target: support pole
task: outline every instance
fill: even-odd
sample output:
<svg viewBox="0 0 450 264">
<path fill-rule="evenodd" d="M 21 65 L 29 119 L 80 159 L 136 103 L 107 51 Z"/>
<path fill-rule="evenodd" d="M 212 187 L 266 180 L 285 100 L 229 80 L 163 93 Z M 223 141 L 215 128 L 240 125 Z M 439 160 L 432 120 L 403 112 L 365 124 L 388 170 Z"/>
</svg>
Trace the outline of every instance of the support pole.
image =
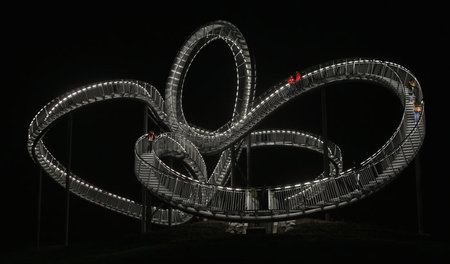
<svg viewBox="0 0 450 264">
<path fill-rule="evenodd" d="M 37 232 L 36 236 L 37 242 L 36 240 L 36 245 L 39 250 L 40 246 L 40 239 L 41 223 L 42 197 L 42 180 L 43 170 L 41 166 L 39 170 L 38 189 L 38 203 L 37 222 Z"/>
<path fill-rule="evenodd" d="M 168 227 L 171 228 L 172 226 L 172 207 L 169 203 L 168 214 Z M 169 167 L 172 168 L 173 168 L 173 159 L 170 159 L 168 163 Z"/>
<path fill-rule="evenodd" d="M 236 161 L 235 148 L 233 143 L 230 147 L 231 147 L 231 187 L 234 187 L 236 183 L 235 184 L 236 172 Z"/>
<path fill-rule="evenodd" d="M 69 222 L 70 200 L 70 180 L 72 157 L 72 141 L 73 119 L 73 113 L 69 113 L 68 122 L 68 164 L 66 174 L 66 179 L 65 183 L 66 191 L 66 213 L 65 234 L 65 246 L 68 247 L 69 245 Z"/>
<path fill-rule="evenodd" d="M 141 221 L 141 234 L 142 234 L 146 233 L 147 229 L 146 225 L 147 217 L 147 191 L 144 185 L 142 183 L 141 188 L 142 210 Z M 148 110 L 146 105 L 144 105 L 144 128 L 143 126 L 144 133 L 145 135 L 148 131 Z"/>
<path fill-rule="evenodd" d="M 321 103 L 322 125 L 322 129 L 323 149 L 323 161 L 324 177 L 329 177 L 329 172 L 330 174 L 329 167 L 328 148 L 327 117 L 326 96 L 326 89 L 324 86 L 321 90 Z"/>
<path fill-rule="evenodd" d="M 249 133 L 247 137 L 247 160 L 246 158 L 247 166 L 247 174 L 246 185 L 248 189 L 251 185 L 251 133 Z"/>
<path fill-rule="evenodd" d="M 322 129 L 323 151 L 323 167 L 324 173 L 323 177 L 327 178 L 328 176 L 329 178 L 330 171 L 329 167 L 328 148 L 328 144 L 327 117 L 326 96 L 326 87 L 321 88 L 321 107 L 322 125 Z M 329 221 L 330 220 L 330 216 L 328 212 L 326 212 L 325 215 L 325 220 Z"/>
<path fill-rule="evenodd" d="M 168 227 L 171 228 L 172 226 L 172 216 L 173 210 L 171 206 L 169 206 L 168 211 Z"/>
<path fill-rule="evenodd" d="M 144 185 L 141 185 L 141 191 L 142 207 L 141 224 L 141 234 L 142 234 L 146 233 L 146 222 L 147 208 L 147 204 L 146 199 L 147 201 L 146 189 Z"/>
<path fill-rule="evenodd" d="M 153 214 L 152 209 L 152 196 L 150 193 L 147 198 L 148 202 L 147 201 L 148 208 L 146 218 L 146 229 L 147 231 L 151 231 L 152 227 L 151 221 L 152 221 Z"/>
<path fill-rule="evenodd" d="M 415 158 L 415 164 L 416 184 L 416 192 L 417 206 L 418 226 L 418 231 L 419 235 L 424 235 L 423 220 L 423 210 L 422 191 L 421 170 L 420 157 L 418 152 Z"/>
</svg>

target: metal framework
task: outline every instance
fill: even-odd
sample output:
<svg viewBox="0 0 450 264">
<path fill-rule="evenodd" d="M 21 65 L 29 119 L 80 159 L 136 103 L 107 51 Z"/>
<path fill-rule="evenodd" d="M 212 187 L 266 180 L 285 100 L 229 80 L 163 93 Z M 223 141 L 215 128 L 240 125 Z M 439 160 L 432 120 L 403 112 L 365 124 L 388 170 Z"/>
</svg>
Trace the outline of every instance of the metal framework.
<svg viewBox="0 0 450 264">
<path fill-rule="evenodd" d="M 153 194 L 175 209 L 170 213 L 168 209 L 146 208 L 153 212 L 151 221 L 158 224 L 173 225 L 186 222 L 194 215 L 237 222 L 277 221 L 291 219 L 310 213 L 337 208 L 357 201 L 372 194 L 390 182 L 412 161 L 422 145 L 425 135 L 425 124 L 424 105 L 419 120 L 415 123 L 413 108 L 409 102 L 408 80 L 413 79 L 421 92 L 422 88 L 414 75 L 404 67 L 395 63 L 373 59 L 354 58 L 332 61 L 304 70 L 300 81 L 292 85 L 283 80 L 258 97 L 254 98 L 256 75 L 244 37 L 234 25 L 224 21 L 215 21 L 199 28 L 187 39 L 178 53 L 169 74 L 164 99 L 155 87 L 145 82 L 134 80 L 116 80 L 97 83 L 75 89 L 56 98 L 41 109 L 30 123 L 28 134 L 28 151 L 33 160 L 40 165 L 45 172 L 61 185 L 65 187 L 66 176 L 70 176 L 70 192 L 98 205 L 134 218 L 141 218 L 144 210 L 138 202 L 116 195 L 91 184 L 67 170 L 65 166 L 54 157 L 44 144 L 43 137 L 52 123 L 74 110 L 92 103 L 118 98 L 139 100 L 146 103 L 151 114 L 170 131 L 156 136 L 151 152 L 147 150 L 147 135 L 140 136 L 135 145 L 135 173 L 138 180 Z M 253 131 L 254 127 L 270 113 L 294 98 L 329 84 L 345 80 L 351 80 L 375 83 L 387 88 L 397 96 L 403 108 L 402 118 L 396 130 L 386 143 L 371 156 L 353 168 L 343 171 L 342 155 L 339 147 L 331 142 L 325 142 L 330 162 L 330 175 L 320 175 L 313 181 L 281 186 L 271 186 L 263 189 L 250 186 L 243 188 L 229 187 L 231 160 L 230 146 L 234 146 L 237 158 L 245 147 L 261 147 L 274 145 L 306 148 L 323 153 L 325 144 L 321 137 L 304 131 L 280 130 Z M 216 39 L 225 40 L 232 52 L 235 60 L 237 77 L 236 97 L 232 119 L 217 130 L 211 131 L 191 125 L 186 121 L 182 108 L 182 96 L 183 83 L 190 65 L 202 48 Z M 194 175 L 185 175 L 176 171 L 160 159 L 166 156 L 181 159 Z M 208 175 L 202 154 L 222 153 L 212 174 Z"/>
</svg>

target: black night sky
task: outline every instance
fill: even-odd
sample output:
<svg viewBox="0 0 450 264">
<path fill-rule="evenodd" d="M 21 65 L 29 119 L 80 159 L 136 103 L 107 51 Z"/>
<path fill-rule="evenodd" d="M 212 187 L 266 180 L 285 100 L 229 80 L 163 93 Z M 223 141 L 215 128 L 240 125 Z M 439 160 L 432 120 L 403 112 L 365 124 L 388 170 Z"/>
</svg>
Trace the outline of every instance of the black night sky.
<svg viewBox="0 0 450 264">
<path fill-rule="evenodd" d="M 323 5 L 288 4 L 246 5 L 241 8 L 236 5 L 190 7 L 186 5 L 164 4 L 158 7 L 118 5 L 97 7 L 73 4 L 67 7 L 35 6 L 15 6 L 3 11 L 8 15 L 2 18 L 3 70 L 2 105 L 2 150 L 3 202 L 4 238 L 12 247 L 29 246 L 34 243 L 36 229 L 38 168 L 27 154 L 26 146 L 28 125 L 36 113 L 49 101 L 69 90 L 93 82 L 116 79 L 137 79 L 153 84 L 163 95 L 169 70 L 175 56 L 185 39 L 199 26 L 214 20 L 226 20 L 237 26 L 243 34 L 256 61 L 258 73 L 257 96 L 293 72 L 334 59 L 353 57 L 367 57 L 396 62 L 411 70 L 418 78 L 423 89 L 426 104 L 427 136 L 420 154 L 422 169 L 425 231 L 437 236 L 448 235 L 448 207 L 446 160 L 448 130 L 444 122 L 449 120 L 442 106 L 448 96 L 446 76 L 440 73 L 444 54 L 440 49 L 444 32 L 443 18 L 437 13 L 439 6 L 426 8 L 418 4 L 394 5 L 386 1 L 351 8 L 337 5 L 324 9 Z M 130 101 L 110 101 L 82 108 L 74 113 L 73 148 L 73 171 L 87 180 L 107 190 L 135 200 L 140 200 L 140 186 L 133 172 L 133 150 L 136 139 L 143 134 L 143 104 Z M 384 144 L 399 124 L 401 111 L 397 98 L 382 87 L 364 83 L 342 83 L 327 87 L 329 139 L 341 147 L 344 157 L 344 167 L 348 168 L 353 161 L 363 161 Z M 234 99 L 235 69 L 231 53 L 224 42 L 215 41 L 201 52 L 193 63 L 186 80 L 183 96 L 183 108 L 189 122 L 210 129 L 219 127 L 230 118 Z M 414 166 L 410 165 L 395 181 L 371 197 L 331 213 L 333 219 L 370 223 L 414 232 L 417 228 Z M 252 156 L 253 179 L 256 184 L 276 184 L 303 181 L 320 172 L 321 156 L 311 152 L 285 148 L 255 149 Z M 77 240 L 117 233 L 139 233 L 139 221 L 109 211 L 72 196 L 71 205 L 71 239 Z M 312 92 L 285 105 L 259 124 L 257 128 L 296 129 L 321 134 L 320 92 Z M 42 244 L 56 244 L 64 241 L 65 190 L 46 175 L 43 182 Z M 49 149 L 63 162 L 67 159 L 66 119 L 62 119 L 45 136 Z M 210 167 L 218 157 L 205 157 Z"/>
</svg>

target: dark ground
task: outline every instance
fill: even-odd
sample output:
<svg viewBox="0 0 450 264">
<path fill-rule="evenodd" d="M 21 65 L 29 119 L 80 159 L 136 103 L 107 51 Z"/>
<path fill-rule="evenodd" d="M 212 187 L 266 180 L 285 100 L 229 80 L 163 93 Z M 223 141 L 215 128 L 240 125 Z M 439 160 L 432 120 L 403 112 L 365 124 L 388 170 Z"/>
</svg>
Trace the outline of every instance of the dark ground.
<svg viewBox="0 0 450 264">
<path fill-rule="evenodd" d="M 25 249 L 9 251 L 2 263 L 160 263 L 170 261 L 200 262 L 207 261 L 214 263 L 278 263 L 282 261 L 290 261 L 301 262 L 308 260 L 322 262 L 326 261 L 343 262 L 354 261 L 358 263 L 367 263 L 383 261 L 422 261 L 429 263 L 448 263 L 450 259 L 450 242 L 426 236 L 419 236 L 413 233 L 390 229 L 369 225 L 345 222 L 317 220 L 309 218 L 298 220 L 294 229 L 284 234 L 276 235 L 253 234 L 249 235 L 234 235 L 225 232 L 226 223 L 217 221 L 199 222 L 152 231 L 144 236 L 134 235 L 126 235 L 106 240 L 97 240 L 74 244 L 67 248 L 60 246 L 45 246 L 39 250 L 33 249 Z"/>
</svg>

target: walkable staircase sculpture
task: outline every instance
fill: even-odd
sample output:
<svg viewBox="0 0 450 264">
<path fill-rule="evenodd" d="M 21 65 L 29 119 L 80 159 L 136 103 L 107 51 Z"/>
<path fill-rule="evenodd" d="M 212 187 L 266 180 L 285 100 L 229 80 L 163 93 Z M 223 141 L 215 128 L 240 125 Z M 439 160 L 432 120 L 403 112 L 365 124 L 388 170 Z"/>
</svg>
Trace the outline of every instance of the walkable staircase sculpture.
<svg viewBox="0 0 450 264">
<path fill-rule="evenodd" d="M 162 224 L 178 224 L 186 222 L 194 215 L 236 222 L 281 221 L 324 210 L 334 209 L 359 200 L 374 193 L 394 179 L 413 159 L 422 145 L 425 135 L 425 107 L 423 103 L 419 121 L 415 121 L 413 108 L 409 101 L 408 81 L 413 80 L 422 97 L 422 88 L 414 75 L 401 65 L 381 60 L 357 58 L 332 61 L 301 71 L 301 79 L 293 84 L 286 82 L 287 78 L 270 88 L 262 95 L 255 98 L 256 69 L 251 60 L 245 39 L 236 27 L 226 21 L 215 21 L 199 28 L 187 39 L 178 53 L 172 66 L 163 98 L 155 87 L 142 81 L 130 80 L 118 80 L 101 82 L 73 90 L 53 100 L 41 109 L 33 119 L 29 127 L 27 148 L 30 155 L 50 176 L 63 186 L 68 175 L 71 179 L 70 191 L 89 201 L 109 209 L 134 218 L 141 218 L 143 209 L 139 203 L 106 191 L 89 183 L 66 169 L 47 149 L 42 139 L 50 125 L 69 112 L 92 103 L 119 98 L 145 102 L 158 121 L 171 131 L 156 136 L 151 151 L 148 151 L 147 135 L 140 136 L 135 145 L 135 173 L 137 178 L 150 192 L 175 209 L 171 215 L 167 209 L 152 208 L 152 222 Z M 340 148 L 331 142 L 327 142 L 330 165 L 330 175 L 319 174 L 314 181 L 282 186 L 238 188 L 228 186 L 231 164 L 231 144 L 239 147 L 235 150 L 238 156 L 247 145 L 245 141 L 250 137 L 250 148 L 274 145 L 304 148 L 323 153 L 323 141 L 319 136 L 303 131 L 281 130 L 254 131 L 254 127 L 268 115 L 290 100 L 328 84 L 349 80 L 374 83 L 385 87 L 395 94 L 403 108 L 402 118 L 396 130 L 386 143 L 371 156 L 353 168 L 344 171 Z M 204 46 L 217 39 L 225 41 L 233 53 L 237 73 L 236 98 L 231 120 L 214 132 L 193 126 L 186 121 L 182 108 L 182 96 L 183 83 L 190 65 Z M 163 157 L 179 158 L 189 169 L 192 175 L 185 175 L 175 170 L 163 162 Z M 202 154 L 222 153 L 213 172 L 208 176 Z"/>
</svg>

